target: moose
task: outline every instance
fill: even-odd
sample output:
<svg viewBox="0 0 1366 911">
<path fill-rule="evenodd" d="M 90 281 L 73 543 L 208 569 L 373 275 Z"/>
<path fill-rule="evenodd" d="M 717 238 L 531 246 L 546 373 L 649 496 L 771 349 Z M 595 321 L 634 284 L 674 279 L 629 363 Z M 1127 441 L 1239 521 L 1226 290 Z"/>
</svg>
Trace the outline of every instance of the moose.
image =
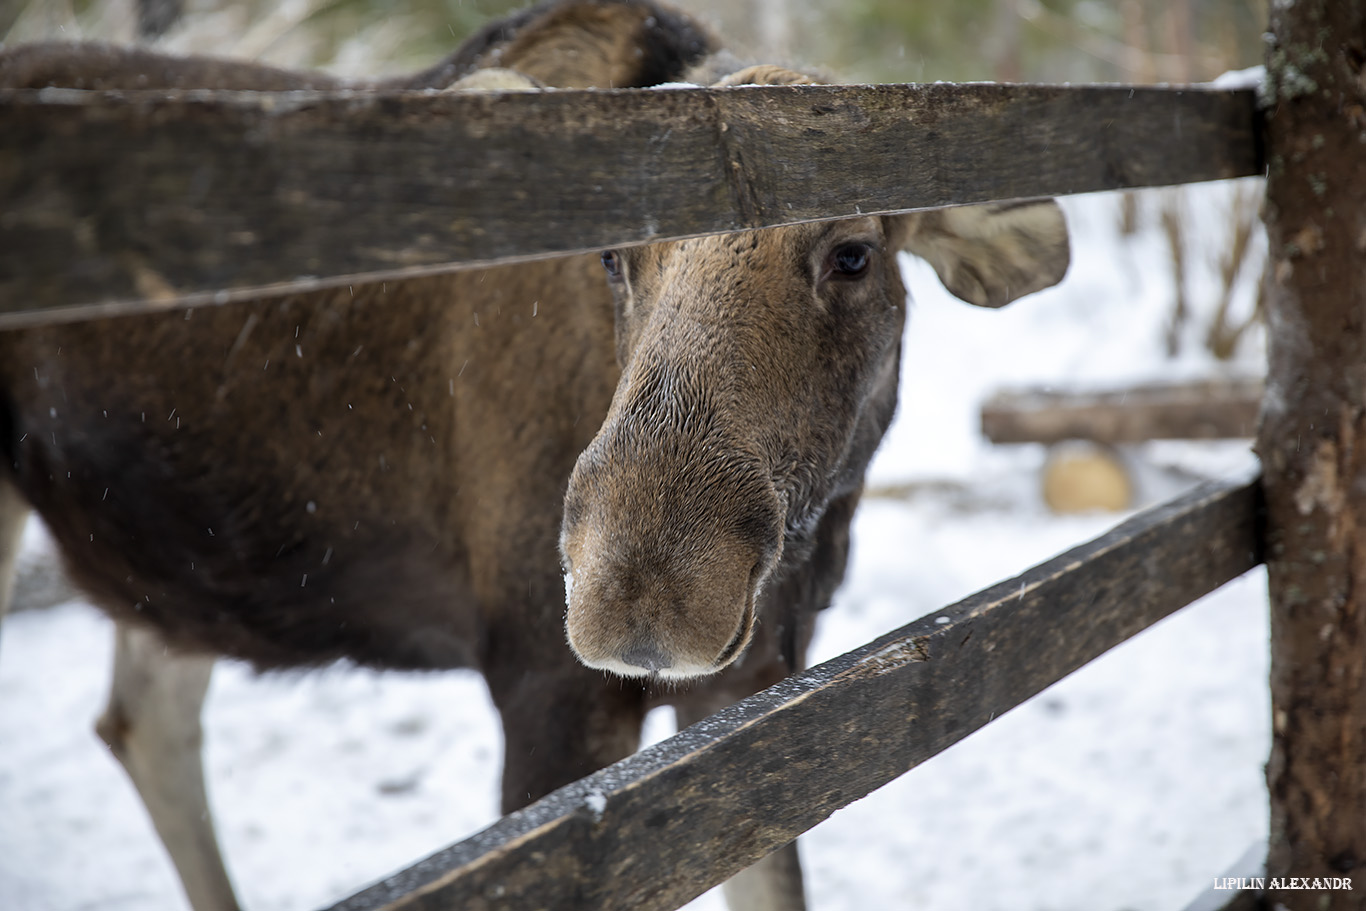
<svg viewBox="0 0 1366 911">
<path fill-rule="evenodd" d="M 199 753 L 199 714 L 215 656 L 234 656 L 264 670 L 347 663 L 380 669 L 476 668 L 486 679 L 505 731 L 501 806 L 507 813 L 634 751 L 645 712 L 669 703 L 683 727 L 802 668 L 815 620 L 842 579 L 865 469 L 894 412 L 907 296 L 895 257 L 902 249 L 927 259 L 952 293 L 990 308 L 1059 282 L 1070 260 L 1064 217 L 1052 200 L 1028 200 L 758 230 L 200 308 L 0 332 L 0 571 L 11 571 L 19 532 L 30 508 L 48 525 L 73 579 L 117 622 L 112 694 L 97 727 L 139 790 L 196 911 L 237 908 L 208 812 Z M 496 70 L 504 87 L 621 87 L 700 79 L 717 86 L 812 81 L 777 66 L 739 66 L 702 25 L 651 0 L 555 0 L 492 24 L 431 70 L 351 89 L 476 89 Z M 0 53 L 0 86 L 142 89 L 197 87 L 263 90 L 340 87 L 339 80 L 234 61 L 165 57 L 145 50 L 54 43 Z M 794 844 L 727 882 L 727 900 L 734 909 L 802 909 L 806 903 Z"/>
</svg>

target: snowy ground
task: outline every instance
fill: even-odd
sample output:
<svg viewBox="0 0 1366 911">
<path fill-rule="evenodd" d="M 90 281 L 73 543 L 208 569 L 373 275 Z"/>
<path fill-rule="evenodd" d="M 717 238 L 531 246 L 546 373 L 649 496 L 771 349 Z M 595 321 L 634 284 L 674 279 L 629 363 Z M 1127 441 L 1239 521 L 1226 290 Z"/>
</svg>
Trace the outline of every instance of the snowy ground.
<svg viewBox="0 0 1366 911">
<path fill-rule="evenodd" d="M 1265 579 L 1256 571 L 1139 636 L 933 760 L 831 818 L 802 840 L 814 909 L 1010 909 L 1016 911 L 1107 911 L 1180 908 L 1267 831 L 1262 765 L 1268 750 Z M 1037 495 L 1038 447 L 993 450 L 977 436 L 976 415 L 981 399 L 1005 383 L 1099 384 L 1260 370 L 1260 341 L 1230 369 L 1192 352 L 1173 362 L 1162 358 L 1160 338 L 1172 291 L 1161 239 L 1151 230 L 1122 245 L 1115 237 L 1115 199 L 1095 197 L 1067 201 L 1074 239 L 1074 268 L 1062 286 L 999 312 L 977 311 L 948 299 L 922 264 L 906 265 L 917 299 L 907 343 L 902 410 L 871 474 L 873 486 L 930 481 L 903 498 L 869 500 L 857 518 L 854 565 L 814 647 L 813 660 L 823 660 L 1089 538 L 1119 521 L 1114 515 L 1056 518 L 1043 508 Z M 474 674 L 391 675 L 335 670 L 313 676 L 258 678 L 225 662 L 216 675 L 206 711 L 208 776 L 222 841 L 242 898 L 252 911 L 319 907 L 493 821 L 500 738 L 483 685 Z M 7 619 L 0 640 L 0 909 L 17 911 L 142 910 L 183 908 L 177 884 L 132 790 L 90 729 L 107 687 L 110 625 L 86 605 L 72 603 Z M 1181 445 L 1167 443 L 1130 450 L 1145 504 L 1169 497 L 1196 476 L 1217 476 L 1250 463 L 1245 444 Z M 1196 189 L 1189 208 L 1198 227 L 1214 230 L 1228 187 Z M 1213 246 L 1193 256 L 1192 299 L 1211 299 Z M 656 712 L 649 733 L 664 737 L 673 719 Z M 35 531 L 27 555 L 40 560 L 45 550 Z M 695 905 L 713 911 L 723 904 L 711 894 Z"/>
</svg>

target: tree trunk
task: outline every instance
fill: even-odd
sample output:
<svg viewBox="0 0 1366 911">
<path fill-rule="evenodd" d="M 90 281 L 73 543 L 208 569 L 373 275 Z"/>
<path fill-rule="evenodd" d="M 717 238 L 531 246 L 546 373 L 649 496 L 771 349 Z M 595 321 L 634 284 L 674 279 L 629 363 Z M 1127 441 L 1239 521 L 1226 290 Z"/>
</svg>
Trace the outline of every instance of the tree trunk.
<svg viewBox="0 0 1366 911">
<path fill-rule="evenodd" d="M 1266 93 L 1269 174 L 1266 213 L 1270 252 L 1266 280 L 1270 346 L 1270 373 L 1258 446 L 1265 470 L 1271 615 L 1273 746 L 1267 770 L 1271 807 L 1268 879 L 1299 878 L 1292 888 L 1268 889 L 1268 906 L 1300 911 L 1366 909 L 1366 65 L 1366 0 L 1300 0 L 1273 4 Z M 1313 889 L 1315 878 L 1351 878 L 1351 888 Z"/>
<path fill-rule="evenodd" d="M 137 6 L 138 18 L 138 37 L 145 41 L 152 41 L 162 36 L 176 24 L 183 14 L 183 0 L 138 0 Z"/>
</svg>

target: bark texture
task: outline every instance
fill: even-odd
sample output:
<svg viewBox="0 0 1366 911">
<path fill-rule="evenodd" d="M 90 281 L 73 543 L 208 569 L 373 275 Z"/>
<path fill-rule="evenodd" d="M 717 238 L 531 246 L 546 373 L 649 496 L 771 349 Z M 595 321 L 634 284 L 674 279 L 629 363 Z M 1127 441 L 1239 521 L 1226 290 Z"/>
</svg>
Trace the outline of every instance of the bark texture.
<svg viewBox="0 0 1366 911">
<path fill-rule="evenodd" d="M 1295 888 L 1268 890 L 1268 906 L 1319 911 L 1366 908 L 1366 0 L 1299 0 L 1273 4 L 1265 102 L 1267 106 L 1268 195 L 1265 216 L 1269 238 L 1267 303 L 1270 332 L 1270 375 L 1258 445 L 1265 469 L 1271 609 L 1273 750 L 1267 769 L 1271 809 L 1268 879 L 1296 878 Z M 1312 878 L 1351 877 L 1353 889 L 1315 889 Z"/>
</svg>

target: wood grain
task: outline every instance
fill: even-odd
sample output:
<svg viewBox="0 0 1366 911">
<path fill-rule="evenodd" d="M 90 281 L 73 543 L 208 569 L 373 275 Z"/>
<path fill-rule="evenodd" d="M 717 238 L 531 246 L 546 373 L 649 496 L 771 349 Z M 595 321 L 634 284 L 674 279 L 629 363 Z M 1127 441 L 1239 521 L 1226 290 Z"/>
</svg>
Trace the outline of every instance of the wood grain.
<svg viewBox="0 0 1366 911">
<path fill-rule="evenodd" d="M 1246 481 L 1209 485 L 1139 516 L 1082 546 L 732 706 L 664 742 L 565 788 L 339 904 L 331 911 L 531 909 L 675 909 L 855 801 L 971 733 L 1112 647 L 1260 562 L 1259 484 Z"/>
<path fill-rule="evenodd" d="M 1112 445 L 1162 439 L 1199 440 L 1253 438 L 1264 390 L 1261 380 L 1218 380 L 1195 383 L 1149 385 L 1103 392 L 1058 392 L 1039 390 L 1015 390 L 996 394 L 981 407 L 981 424 L 984 435 L 994 443 L 1055 443 L 1076 438 Z"/>
<path fill-rule="evenodd" d="M 1182 183 L 1258 174 L 1263 170 L 1254 93 L 1201 88 L 944 85 L 802 86 L 471 94 L 352 92 L 91 92 L 57 89 L 0 91 L 0 325 L 205 303 L 556 254 L 810 220 L 963 203 Z"/>
</svg>

